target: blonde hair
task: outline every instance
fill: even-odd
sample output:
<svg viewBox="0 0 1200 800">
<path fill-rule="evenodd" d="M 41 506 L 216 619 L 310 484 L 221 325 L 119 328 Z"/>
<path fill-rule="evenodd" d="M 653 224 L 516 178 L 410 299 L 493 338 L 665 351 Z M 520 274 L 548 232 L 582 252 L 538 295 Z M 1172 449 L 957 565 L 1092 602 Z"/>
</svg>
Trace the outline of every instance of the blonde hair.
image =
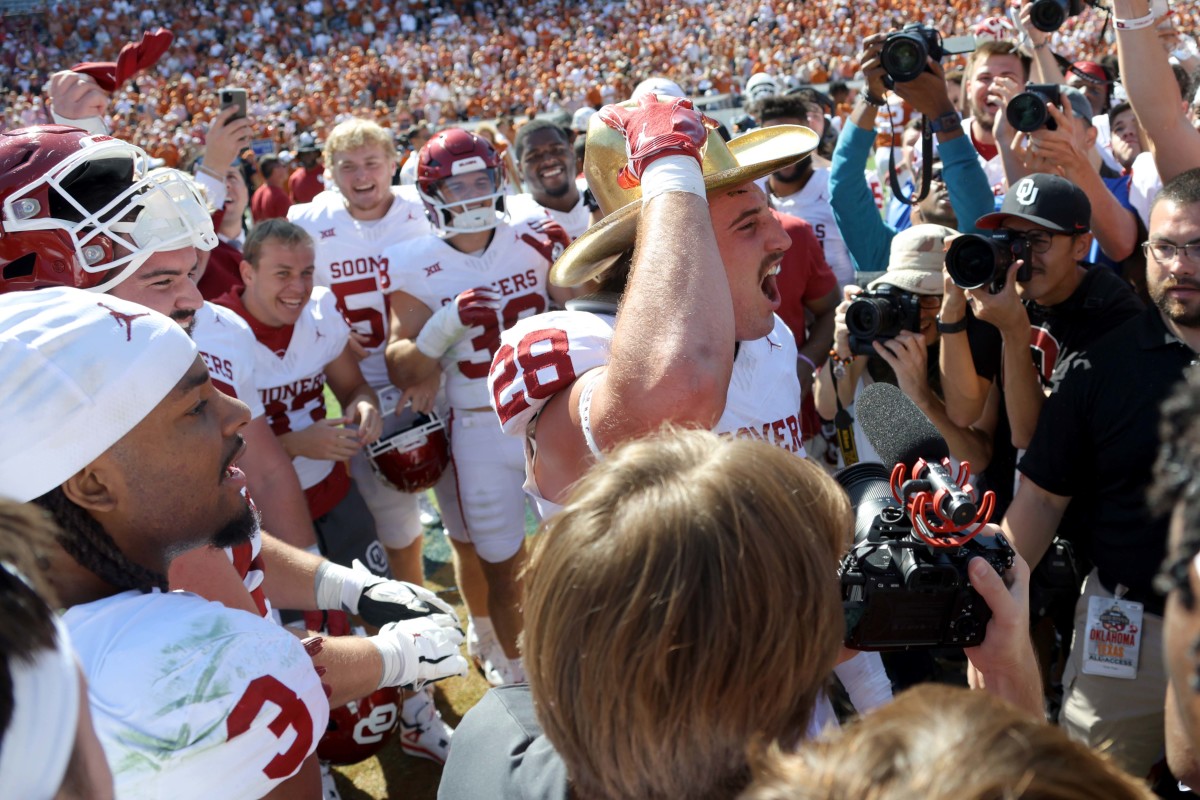
<svg viewBox="0 0 1200 800">
<path fill-rule="evenodd" d="M 576 795 L 585 798 L 730 798 L 748 781 L 747 746 L 756 739 L 796 741 L 805 731 L 818 696 L 832 671 L 844 629 L 835 569 L 852 527 L 848 500 L 834 481 L 810 462 L 762 442 L 721 437 L 707 431 L 670 431 L 621 446 L 576 485 L 564 510 L 549 521 L 537 541 L 526 570 L 524 660 L 539 721 L 565 763 Z"/>
<path fill-rule="evenodd" d="M 323 156 L 326 164 L 332 166 L 335 154 L 367 145 L 374 145 L 382 148 L 386 157 L 394 162 L 397 157 L 393 136 L 389 131 L 373 121 L 359 118 L 351 118 L 340 123 L 329 133 L 324 145 Z"/>
<path fill-rule="evenodd" d="M 755 767 L 756 781 L 739 800 L 1033 800 L 1150 800 L 1154 794 L 1103 756 L 1070 739 L 1061 730 L 1031 717 L 986 692 L 928 683 L 908 690 L 892 703 L 874 711 L 823 742 L 811 744 L 792 756 L 774 752 Z"/>
</svg>

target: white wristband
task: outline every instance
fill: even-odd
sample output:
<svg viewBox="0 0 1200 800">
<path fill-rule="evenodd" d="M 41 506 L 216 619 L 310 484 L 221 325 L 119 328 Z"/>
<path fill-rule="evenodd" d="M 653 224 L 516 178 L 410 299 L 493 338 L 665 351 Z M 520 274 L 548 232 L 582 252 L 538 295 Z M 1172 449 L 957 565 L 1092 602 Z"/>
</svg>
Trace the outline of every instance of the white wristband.
<svg viewBox="0 0 1200 800">
<path fill-rule="evenodd" d="M 687 192 L 703 198 L 707 197 L 703 174 L 700 163 L 693 157 L 685 155 L 674 155 L 658 159 L 647 165 L 641 177 L 642 195 L 643 204 L 653 198 L 669 192 Z"/>
<path fill-rule="evenodd" d="M 376 576 L 366 570 L 354 570 L 324 560 L 318 567 L 315 576 L 315 589 L 317 608 L 321 610 L 343 610 L 357 615 L 359 600 L 368 581 L 375 580 Z"/>
<path fill-rule="evenodd" d="M 1121 31 L 1131 31 L 1143 29 L 1155 25 L 1159 19 L 1169 13 L 1169 8 L 1167 0 L 1151 0 L 1148 13 L 1142 17 L 1123 19 L 1113 16 L 1113 23 L 1116 30 Z"/>
</svg>

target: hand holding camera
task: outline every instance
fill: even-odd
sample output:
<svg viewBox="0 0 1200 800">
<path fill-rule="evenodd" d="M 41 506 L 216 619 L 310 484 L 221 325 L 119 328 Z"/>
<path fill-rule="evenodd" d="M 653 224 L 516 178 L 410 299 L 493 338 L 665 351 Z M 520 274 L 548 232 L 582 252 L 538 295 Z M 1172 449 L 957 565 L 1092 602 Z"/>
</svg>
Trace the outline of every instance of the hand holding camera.
<svg viewBox="0 0 1200 800">
<path fill-rule="evenodd" d="M 1086 152 L 1082 151 L 1077 143 L 1078 128 L 1081 124 L 1072 113 L 1065 111 L 1055 105 L 1043 105 L 1048 122 L 1044 128 L 1035 130 L 1027 135 L 1019 134 L 1013 140 L 1012 151 L 1025 168 L 1033 172 L 1042 172 L 1060 175 L 1075 183 L 1079 182 L 1079 176 L 1085 172 L 1094 172 Z"/>
</svg>

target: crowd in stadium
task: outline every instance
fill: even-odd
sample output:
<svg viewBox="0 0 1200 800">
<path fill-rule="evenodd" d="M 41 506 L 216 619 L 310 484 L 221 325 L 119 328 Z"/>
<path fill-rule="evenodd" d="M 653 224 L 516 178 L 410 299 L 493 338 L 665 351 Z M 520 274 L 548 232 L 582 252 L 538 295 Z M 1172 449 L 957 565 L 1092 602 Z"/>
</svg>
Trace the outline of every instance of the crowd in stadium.
<svg viewBox="0 0 1200 800">
<path fill-rule="evenodd" d="M 436 763 L 439 798 L 1036 799 L 1187 797 L 1200 782 L 1200 53 L 1200 4 L 1178 0 L 931 2 L 927 0 L 537 1 L 333 0 L 34 4 L 0 19 L 0 383 L 0 795 L 36 798 L 338 798 L 348 766 L 382 753 Z M 459 608 L 430 589 L 423 547 L 445 534 Z M 471 672 L 493 687 L 457 721 L 445 719 L 448 688 Z"/>
</svg>

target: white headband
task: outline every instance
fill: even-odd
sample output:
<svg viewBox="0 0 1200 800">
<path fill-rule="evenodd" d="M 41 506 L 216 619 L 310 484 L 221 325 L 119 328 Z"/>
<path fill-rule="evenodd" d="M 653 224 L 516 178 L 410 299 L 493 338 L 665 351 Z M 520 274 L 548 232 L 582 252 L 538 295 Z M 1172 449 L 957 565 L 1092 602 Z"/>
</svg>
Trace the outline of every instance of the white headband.
<svg viewBox="0 0 1200 800">
<path fill-rule="evenodd" d="M 177 323 L 148 308 L 109 295 L 97 295 L 72 288 L 58 287 L 0 295 L 0 371 L 5 385 L 5 412 L 0 418 L 0 494 L 25 503 L 57 487 L 100 456 L 154 410 L 196 361 L 196 345 Z"/>
<path fill-rule="evenodd" d="M 54 648 L 39 650 L 29 662 L 8 657 L 8 667 L 12 679 L 13 711 L 10 722 L 0 741 L 0 784 L 6 796 L 28 800 L 52 800 L 60 788 L 75 744 L 80 700 L 78 667 L 66 628 L 55 615 L 56 642 Z M 3 568 L 18 575 L 8 564 L 2 564 Z"/>
</svg>

